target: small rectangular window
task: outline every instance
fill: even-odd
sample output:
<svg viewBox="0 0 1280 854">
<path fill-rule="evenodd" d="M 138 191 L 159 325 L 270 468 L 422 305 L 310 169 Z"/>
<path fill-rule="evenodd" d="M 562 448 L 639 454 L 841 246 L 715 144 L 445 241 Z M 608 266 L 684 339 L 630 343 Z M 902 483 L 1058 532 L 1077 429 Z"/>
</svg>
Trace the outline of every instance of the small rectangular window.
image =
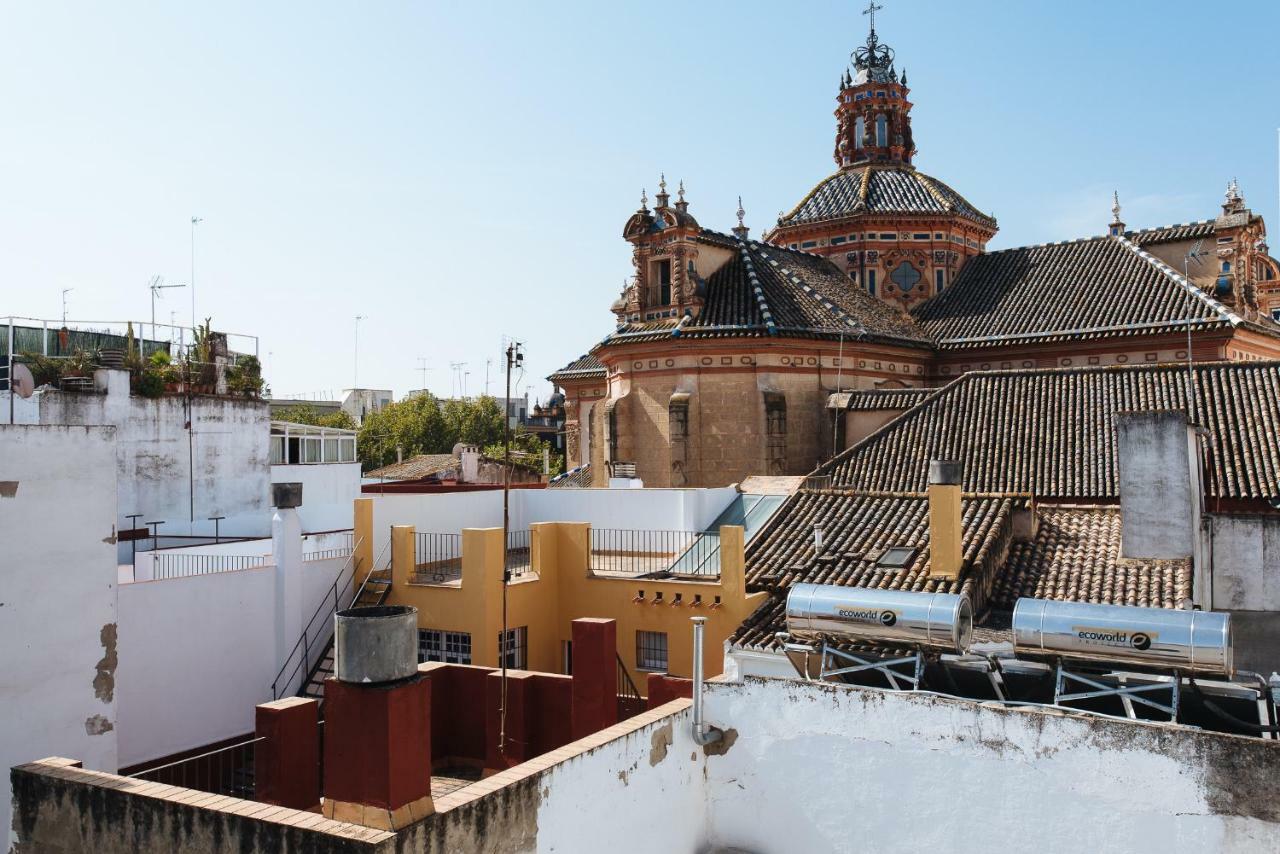
<svg viewBox="0 0 1280 854">
<path fill-rule="evenodd" d="M 505 646 L 502 633 L 498 634 L 499 654 L 499 666 L 502 666 L 505 657 L 505 666 L 510 669 L 527 670 L 528 638 L 527 626 L 507 630 Z"/>
<path fill-rule="evenodd" d="M 876 294 L 876 270 L 867 270 L 867 289 L 869 294 L 874 295 Z"/>
<path fill-rule="evenodd" d="M 806 249 L 815 248 L 817 245 L 817 241 L 805 241 L 801 243 L 801 249 Z"/>
<path fill-rule="evenodd" d="M 324 447 L 324 461 L 328 463 L 336 462 L 338 459 L 338 448 L 339 440 L 336 438 L 325 438 L 323 443 Z"/>
<path fill-rule="evenodd" d="M 929 240 L 929 233 L 913 233 L 913 239 L 918 240 Z"/>
<path fill-rule="evenodd" d="M 935 233 L 934 235 L 934 239 L 937 240 L 943 240 L 946 236 L 942 233 Z"/>
<path fill-rule="evenodd" d="M 319 437 L 304 437 L 304 463 L 319 463 L 321 460 L 321 441 Z"/>
<path fill-rule="evenodd" d="M 831 245 L 840 245 L 846 242 L 846 238 L 843 236 L 836 236 L 831 238 Z"/>
<path fill-rule="evenodd" d="M 879 233 L 879 239 L 884 240 L 897 240 L 898 236 L 896 233 Z"/>
<path fill-rule="evenodd" d="M 941 293 L 945 286 L 945 271 L 941 269 L 935 269 L 935 280 L 936 292 Z"/>
<path fill-rule="evenodd" d="M 794 250 L 798 248 L 798 244 L 793 242 L 793 243 L 788 244 L 788 248 Z"/>
<path fill-rule="evenodd" d="M 636 631 L 636 660 L 638 669 L 647 671 L 666 672 L 668 668 L 668 649 L 667 634 L 664 632 Z"/>
<path fill-rule="evenodd" d="M 418 642 L 419 662 L 440 662 L 471 665 L 471 637 L 469 633 L 448 631 L 436 629 L 419 629 Z"/>
<path fill-rule="evenodd" d="M 270 448 L 270 464 L 275 465 L 283 464 L 285 461 L 285 437 L 281 436 L 272 436 Z"/>
</svg>

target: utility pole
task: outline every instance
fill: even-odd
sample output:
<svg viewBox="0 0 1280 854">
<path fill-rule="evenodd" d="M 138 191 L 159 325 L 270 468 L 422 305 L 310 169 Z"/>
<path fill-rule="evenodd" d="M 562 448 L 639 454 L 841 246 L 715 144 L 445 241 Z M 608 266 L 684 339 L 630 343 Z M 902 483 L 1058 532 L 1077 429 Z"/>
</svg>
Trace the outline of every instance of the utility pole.
<svg viewBox="0 0 1280 854">
<path fill-rule="evenodd" d="M 503 523 L 504 562 L 502 577 L 502 630 L 500 646 L 501 672 L 500 723 L 499 754 L 505 754 L 505 730 L 507 710 L 508 599 L 507 595 L 510 578 L 509 558 L 507 551 L 509 540 L 509 494 L 511 467 L 511 447 L 512 435 L 510 418 L 504 413 Z M 512 367 L 522 367 L 523 357 L 520 342 L 512 341 L 505 350 L 506 374 L 506 399 L 510 398 Z M 532 558 L 532 549 L 530 549 L 530 561 Z"/>
<path fill-rule="evenodd" d="M 362 315 L 358 315 L 354 317 L 355 323 L 354 346 L 353 369 L 353 390 L 359 390 L 358 375 L 358 343 L 359 323 L 368 317 Z"/>
<path fill-rule="evenodd" d="M 196 226 L 204 219 L 193 215 L 190 220 L 191 226 L 190 238 L 191 272 L 190 282 L 191 286 L 191 321 L 193 333 L 197 326 L 196 297 Z"/>
</svg>

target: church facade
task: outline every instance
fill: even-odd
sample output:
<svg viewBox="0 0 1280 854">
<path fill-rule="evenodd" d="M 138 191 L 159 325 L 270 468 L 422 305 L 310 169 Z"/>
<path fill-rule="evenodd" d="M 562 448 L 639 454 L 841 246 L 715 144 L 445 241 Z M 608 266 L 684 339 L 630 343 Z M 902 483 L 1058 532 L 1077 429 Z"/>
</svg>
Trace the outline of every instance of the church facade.
<svg viewBox="0 0 1280 854">
<path fill-rule="evenodd" d="M 969 371 L 1200 360 L 1280 358 L 1280 265 L 1268 254 L 1263 220 L 1248 209 L 1233 182 L 1219 215 L 1201 222 L 1133 231 L 1123 223 L 1118 199 L 1104 234 L 1083 240 L 987 252 L 998 223 L 946 184 L 916 169 L 907 74 L 898 74 L 893 51 L 879 40 L 873 24 L 866 43 L 855 51 L 836 98 L 835 173 L 820 181 L 759 240 L 752 239 L 740 203 L 737 226 L 723 233 L 699 225 L 680 186 L 674 204 L 663 180 L 652 202 L 645 196 L 622 230 L 632 252 L 634 275 L 612 307 L 615 328 L 587 353 L 549 377 L 565 394 L 566 469 L 589 465 L 593 485 L 605 485 L 611 472 L 633 474 L 650 487 L 717 486 L 755 475 L 802 475 L 918 401 L 920 395 Z"/>
</svg>

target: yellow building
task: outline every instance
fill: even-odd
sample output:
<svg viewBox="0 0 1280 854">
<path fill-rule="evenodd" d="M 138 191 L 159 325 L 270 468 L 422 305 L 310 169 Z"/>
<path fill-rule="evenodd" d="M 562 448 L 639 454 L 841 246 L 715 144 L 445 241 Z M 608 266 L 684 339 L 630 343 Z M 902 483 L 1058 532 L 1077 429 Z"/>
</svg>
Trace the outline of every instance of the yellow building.
<svg viewBox="0 0 1280 854">
<path fill-rule="evenodd" d="M 512 567 L 507 591 L 508 667 L 555 673 L 569 673 L 571 658 L 571 621 L 584 616 L 616 620 L 619 658 L 643 695 L 646 672 L 664 672 L 688 677 L 692 670 L 691 616 L 707 617 L 704 669 L 708 677 L 722 672 L 724 640 L 767 598 L 765 593 L 745 593 L 744 528 L 724 525 L 718 533 L 698 535 L 699 547 L 718 561 L 718 574 L 642 579 L 643 570 L 667 569 L 677 555 L 626 543 L 594 548 L 590 524 L 581 522 L 547 522 L 531 524 L 527 544 L 520 542 L 515 562 L 506 555 L 501 528 L 464 529 L 460 536 L 460 557 L 437 560 L 410 524 L 391 527 L 392 587 L 387 602 L 418 608 L 421 658 L 488 666 L 499 666 L 499 644 L 502 632 L 504 562 Z M 357 565 L 371 568 L 374 521 L 373 499 L 356 499 Z"/>
</svg>

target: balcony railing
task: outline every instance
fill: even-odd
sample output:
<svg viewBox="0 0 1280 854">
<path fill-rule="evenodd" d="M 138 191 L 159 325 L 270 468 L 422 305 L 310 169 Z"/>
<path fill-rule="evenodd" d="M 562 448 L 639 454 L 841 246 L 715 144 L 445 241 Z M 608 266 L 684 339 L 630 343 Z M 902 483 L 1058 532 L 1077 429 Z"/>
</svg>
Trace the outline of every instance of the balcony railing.
<svg viewBox="0 0 1280 854">
<path fill-rule="evenodd" d="M 506 547 L 506 561 L 505 565 L 511 578 L 516 578 L 527 574 L 533 571 L 531 557 L 531 531 L 527 530 L 508 531 Z"/>
<path fill-rule="evenodd" d="M 255 794 L 254 769 L 255 745 L 266 737 L 255 737 L 237 743 L 131 774 L 130 778 L 245 799 L 253 799 Z"/>
<path fill-rule="evenodd" d="M 719 534 L 690 531 L 610 529 L 592 528 L 591 533 L 590 568 L 594 574 L 629 576 L 645 576 L 657 574 L 719 576 Z"/>
<path fill-rule="evenodd" d="M 415 534 L 415 563 L 413 583 L 426 584 L 441 584 L 460 581 L 462 564 L 461 535 L 456 534 L 421 532 Z"/>
<path fill-rule="evenodd" d="M 250 569 L 268 565 L 272 559 L 270 555 L 185 554 L 156 551 L 153 558 L 152 578 L 158 580 L 209 574 Z"/>
</svg>

